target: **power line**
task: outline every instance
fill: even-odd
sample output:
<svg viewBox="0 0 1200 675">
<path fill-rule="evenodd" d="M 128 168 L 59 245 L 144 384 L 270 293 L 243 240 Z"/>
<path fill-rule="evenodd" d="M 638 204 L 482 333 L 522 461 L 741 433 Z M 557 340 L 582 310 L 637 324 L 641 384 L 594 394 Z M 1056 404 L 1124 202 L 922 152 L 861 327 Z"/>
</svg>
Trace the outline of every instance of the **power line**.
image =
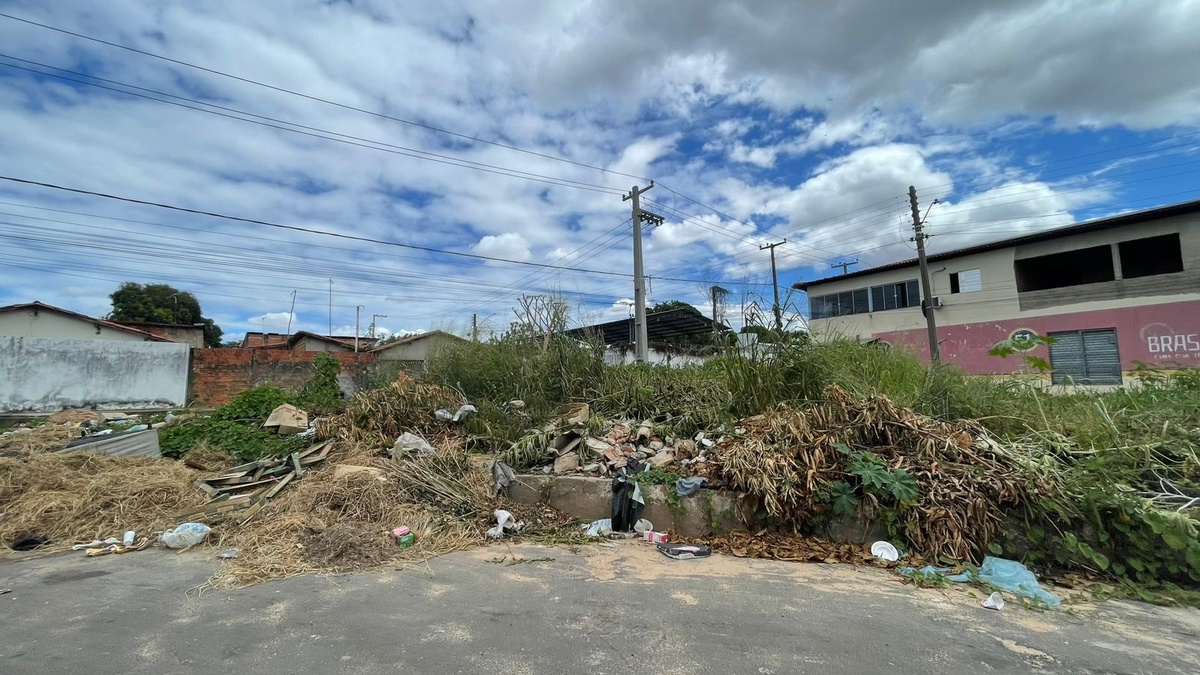
<svg viewBox="0 0 1200 675">
<path fill-rule="evenodd" d="M 286 230 L 376 244 L 403 248 L 459 257 L 548 269 L 557 269 L 568 271 L 626 278 L 633 275 L 618 272 L 561 266 L 467 253 L 359 236 L 325 231 L 291 225 L 287 225 L 256 219 L 227 215 L 214 212 L 171 205 L 150 201 L 36 181 L 0 175 L 0 180 L 98 197 L 159 208 Z M 674 278 L 678 281 L 697 281 L 695 280 Z"/>
<path fill-rule="evenodd" d="M 620 194 L 619 189 L 504 167 L 416 149 L 313 127 L 149 89 L 35 62 L 0 53 L 1 57 L 118 85 L 209 107 L 213 110 L 103 85 L 88 81 L 40 71 L 8 63 L 0 63 L 1 66 L 24 71 L 179 107 L 283 131 L 388 153 L 537 182 L 609 194 Z M 258 119 L 248 119 L 237 115 L 244 115 Z M 229 111 L 236 114 L 223 113 L 218 110 Z"/>
<path fill-rule="evenodd" d="M 1 17 L 142 55 L 249 84 L 333 106 L 479 143 L 490 145 L 542 158 L 565 163 L 614 175 L 618 175 L 644 181 L 650 179 L 573 160 L 449 130 L 420 122 L 397 117 L 274 85 L 143 50 L 4 13 L 0 13 Z"/>
</svg>

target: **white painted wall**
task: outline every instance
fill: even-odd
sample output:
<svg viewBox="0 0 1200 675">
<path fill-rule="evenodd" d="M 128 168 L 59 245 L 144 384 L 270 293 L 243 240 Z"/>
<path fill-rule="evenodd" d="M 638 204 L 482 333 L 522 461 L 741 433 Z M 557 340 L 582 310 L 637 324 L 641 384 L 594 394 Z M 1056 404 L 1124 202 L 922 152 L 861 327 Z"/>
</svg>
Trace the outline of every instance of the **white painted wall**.
<svg viewBox="0 0 1200 675">
<path fill-rule="evenodd" d="M 106 325 L 74 317 L 43 308 L 38 308 L 35 315 L 33 307 L 0 312 L 0 337 L 14 337 L 117 341 L 147 341 L 147 336 Z"/>
<path fill-rule="evenodd" d="M 648 363 L 659 365 L 667 365 L 677 367 L 705 363 L 709 357 L 696 356 L 661 352 L 651 348 L 648 352 Z M 632 364 L 637 362 L 635 351 L 632 347 L 623 350 L 611 347 L 605 350 L 604 360 L 607 365 Z"/>
<path fill-rule="evenodd" d="M 186 344 L 139 341 L 135 342 L 8 337 L 0 337 L 0 412 L 47 412 L 72 408 L 120 409 L 125 408 L 174 408 L 186 405 L 190 347 Z"/>
</svg>

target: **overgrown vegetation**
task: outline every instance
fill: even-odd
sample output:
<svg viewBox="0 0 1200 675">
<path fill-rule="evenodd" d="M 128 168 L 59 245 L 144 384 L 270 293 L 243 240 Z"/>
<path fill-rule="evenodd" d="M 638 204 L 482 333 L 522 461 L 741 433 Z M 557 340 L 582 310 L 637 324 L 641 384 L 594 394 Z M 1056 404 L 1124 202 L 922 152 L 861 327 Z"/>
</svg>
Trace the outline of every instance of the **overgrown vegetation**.
<svg viewBox="0 0 1200 675">
<path fill-rule="evenodd" d="M 605 365 L 601 347 L 562 336 L 516 332 L 495 343 L 465 345 L 442 353 L 430 364 L 427 379 L 459 391 L 482 411 L 468 429 L 491 440 L 508 460 L 537 457 L 545 447 L 530 431 L 543 428 L 552 412 L 567 401 L 588 402 L 597 416 L 652 419 L 683 438 L 702 430 L 732 430 L 737 420 L 777 409 L 821 403 L 832 384 L 856 402 L 880 396 L 890 404 L 945 422 L 968 420 L 999 445 L 1013 474 L 1004 479 L 1013 492 L 1004 496 L 1006 519 L 971 535 L 983 540 L 968 542 L 971 551 L 1015 557 L 1041 570 L 1077 571 L 1111 578 L 1146 598 L 1180 597 L 1180 588 L 1200 581 L 1200 545 L 1197 541 L 1200 483 L 1200 370 L 1167 373 L 1146 367 L 1136 374 L 1137 386 L 1096 393 L 1049 392 L 1037 378 L 973 378 L 950 366 L 931 370 L 907 352 L 848 342 L 783 341 L 742 354 L 732 349 L 705 364 L 672 368 L 637 365 Z M 918 521 L 931 517 L 915 506 L 928 499 L 932 476 L 915 474 L 884 452 L 847 439 L 836 439 L 824 448 L 845 471 L 813 495 L 829 513 L 864 509 L 891 524 L 914 550 L 929 542 L 913 542 Z M 1024 344 L 1012 346 L 1030 375 L 1043 370 Z M 517 440 L 531 445 L 522 452 Z"/>
<path fill-rule="evenodd" d="M 329 414 L 342 406 L 341 395 L 337 383 L 341 364 L 328 354 L 318 354 L 313 363 L 313 374 L 296 393 L 290 393 L 273 384 L 265 384 L 244 391 L 208 416 L 190 418 L 163 428 L 159 435 L 162 454 L 171 457 L 179 457 L 203 444 L 211 448 L 228 453 L 240 461 L 250 461 L 263 457 L 283 456 L 304 448 L 309 441 L 303 437 L 278 435 L 275 430 L 262 428 L 262 424 L 276 407 L 283 404 L 293 404 L 313 414 Z"/>
</svg>

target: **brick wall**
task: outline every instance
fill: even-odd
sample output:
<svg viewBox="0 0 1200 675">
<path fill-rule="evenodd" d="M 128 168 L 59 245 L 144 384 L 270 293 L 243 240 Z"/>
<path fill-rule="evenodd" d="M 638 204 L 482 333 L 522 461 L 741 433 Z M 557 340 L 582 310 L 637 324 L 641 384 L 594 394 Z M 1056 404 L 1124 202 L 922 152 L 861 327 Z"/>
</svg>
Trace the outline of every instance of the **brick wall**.
<svg viewBox="0 0 1200 675">
<path fill-rule="evenodd" d="M 266 349 L 212 348 L 192 350 L 188 400 L 191 405 L 201 407 L 215 407 L 227 402 L 240 392 L 260 384 L 271 383 L 287 389 L 293 389 L 303 385 L 313 372 L 312 363 L 320 352 L 294 351 Z M 373 371 L 375 360 L 373 353 L 328 353 L 342 364 L 341 380 L 345 389 L 349 384 L 363 382 Z"/>
</svg>

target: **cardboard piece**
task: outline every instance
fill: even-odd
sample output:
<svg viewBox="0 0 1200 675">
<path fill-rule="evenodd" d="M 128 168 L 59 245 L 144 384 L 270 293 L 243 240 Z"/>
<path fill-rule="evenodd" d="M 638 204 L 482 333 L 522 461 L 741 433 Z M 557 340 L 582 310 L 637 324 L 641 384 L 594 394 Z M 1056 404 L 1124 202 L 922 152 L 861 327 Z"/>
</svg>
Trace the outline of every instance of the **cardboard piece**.
<svg viewBox="0 0 1200 675">
<path fill-rule="evenodd" d="M 263 425 L 265 427 L 277 427 L 279 435 L 291 435 L 306 431 L 308 427 L 308 417 L 307 413 L 289 404 L 282 404 L 273 410 L 271 414 Z"/>
</svg>

